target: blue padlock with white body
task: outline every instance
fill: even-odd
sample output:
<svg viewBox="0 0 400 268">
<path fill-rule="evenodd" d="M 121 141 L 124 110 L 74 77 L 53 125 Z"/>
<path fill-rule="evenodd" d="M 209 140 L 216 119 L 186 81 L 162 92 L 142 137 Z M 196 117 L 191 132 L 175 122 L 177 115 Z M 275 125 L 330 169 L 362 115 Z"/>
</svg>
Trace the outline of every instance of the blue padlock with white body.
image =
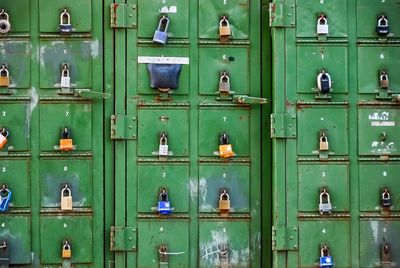
<svg viewBox="0 0 400 268">
<path fill-rule="evenodd" d="M 157 29 L 154 34 L 153 38 L 153 42 L 161 44 L 166 44 L 168 36 L 169 19 L 167 16 L 163 15 L 159 22 Z"/>
<path fill-rule="evenodd" d="M 162 188 L 160 191 L 158 204 L 157 209 L 158 213 L 162 215 L 169 215 L 173 209 L 171 206 L 170 202 L 168 198 L 168 194 L 165 188 Z"/>
<path fill-rule="evenodd" d="M 11 199 L 12 193 L 4 184 L 2 188 L 0 191 L 0 212 L 4 212 L 8 210 L 9 203 Z"/>
<path fill-rule="evenodd" d="M 334 263 L 333 262 L 332 256 L 330 256 L 328 247 L 325 245 L 321 247 L 320 268 L 321 267 L 333 267 Z"/>
</svg>

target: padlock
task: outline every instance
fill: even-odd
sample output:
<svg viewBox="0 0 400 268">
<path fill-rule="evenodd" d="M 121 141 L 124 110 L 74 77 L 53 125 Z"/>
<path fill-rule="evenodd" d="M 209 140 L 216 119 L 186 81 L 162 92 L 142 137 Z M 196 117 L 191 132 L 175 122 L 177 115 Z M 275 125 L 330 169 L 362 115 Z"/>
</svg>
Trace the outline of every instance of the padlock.
<svg viewBox="0 0 400 268">
<path fill-rule="evenodd" d="M 168 250 L 166 245 L 164 244 L 162 245 L 160 245 L 159 250 L 159 262 L 164 264 L 168 264 Z"/>
<path fill-rule="evenodd" d="M 230 36 L 231 34 L 231 30 L 229 22 L 226 16 L 223 16 L 219 23 L 219 36 L 224 37 Z"/>
<path fill-rule="evenodd" d="M 158 89 L 163 92 L 169 91 L 171 89 L 175 89 L 179 87 L 179 77 L 181 72 L 182 66 L 181 64 L 147 64 L 147 68 L 149 72 L 150 76 L 150 88 Z"/>
<path fill-rule="evenodd" d="M 72 256 L 71 246 L 68 240 L 65 240 L 62 246 L 62 258 L 65 259 L 70 259 Z"/>
<path fill-rule="evenodd" d="M 232 157 L 236 155 L 233 150 L 231 144 L 229 144 L 229 139 L 227 134 L 225 133 L 223 133 L 220 138 L 219 153 L 220 157 L 225 158 L 227 158 Z"/>
<path fill-rule="evenodd" d="M 3 8 L 0 13 L 0 33 L 3 34 L 7 33 L 9 32 L 11 28 L 11 24 L 9 20 L 9 15 Z"/>
<path fill-rule="evenodd" d="M 381 206 L 385 208 L 387 208 L 391 206 L 392 205 L 391 200 L 390 192 L 389 192 L 388 188 L 385 187 L 381 194 Z"/>
<path fill-rule="evenodd" d="M 167 16 L 163 15 L 159 22 L 158 26 L 154 34 L 153 38 L 153 42 L 161 44 L 166 44 L 168 36 L 169 19 Z"/>
<path fill-rule="evenodd" d="M 72 194 L 70 189 L 67 184 L 66 184 L 62 190 L 61 191 L 61 210 L 67 211 L 71 211 L 73 208 L 73 203 Z"/>
<path fill-rule="evenodd" d="M 384 268 L 388 268 L 392 267 L 391 264 L 391 258 L 390 247 L 389 243 L 388 243 L 384 241 L 381 246 L 381 267 Z"/>
<path fill-rule="evenodd" d="M 328 139 L 327 135 L 325 131 L 321 131 L 319 141 L 319 151 L 327 151 L 329 150 L 329 146 Z"/>
<path fill-rule="evenodd" d="M 382 70 L 380 73 L 379 80 L 380 87 L 383 89 L 388 89 L 389 87 L 389 79 L 388 75 L 386 71 Z"/>
<path fill-rule="evenodd" d="M 328 247 L 325 245 L 321 247 L 320 263 L 320 267 L 333 267 L 334 263 L 333 262 L 332 256 L 330 256 Z"/>
<path fill-rule="evenodd" d="M 230 89 L 230 78 L 227 73 L 228 72 L 223 71 L 221 77 L 220 75 L 219 88 L 219 92 L 222 93 L 229 93 Z"/>
<path fill-rule="evenodd" d="M 4 63 L 1 67 L 0 72 L 0 87 L 9 87 L 10 83 L 9 72 Z"/>
<path fill-rule="evenodd" d="M 321 14 L 318 19 L 317 22 L 317 34 L 320 35 L 327 35 L 329 34 L 329 30 L 328 21 L 325 14 Z"/>
<path fill-rule="evenodd" d="M 70 75 L 68 66 L 65 63 L 62 68 L 61 75 L 61 88 L 70 88 Z"/>
<path fill-rule="evenodd" d="M 330 196 L 326 189 L 327 188 L 323 188 L 320 194 L 319 199 L 319 210 L 320 214 L 326 214 L 326 213 L 330 214 L 332 211 L 332 205 L 330 200 Z M 325 197 L 325 202 L 324 200 Z"/>
<path fill-rule="evenodd" d="M 6 212 L 8 209 L 9 203 L 11 199 L 12 193 L 6 186 L 7 185 L 2 185 L 2 189 L 0 191 L 0 212 Z"/>
<path fill-rule="evenodd" d="M 3 240 L 0 244 L 0 267 L 4 267 L 2 266 L 8 267 L 8 266 L 10 263 L 10 254 L 8 245 L 6 240 Z"/>
<path fill-rule="evenodd" d="M 330 92 L 332 86 L 332 82 L 330 74 L 323 69 L 324 70 L 321 70 L 317 77 L 317 84 L 318 88 L 321 93 L 326 94 Z"/>
<path fill-rule="evenodd" d="M 388 35 L 390 30 L 387 16 L 383 15 L 380 15 L 378 18 L 377 22 L 376 31 L 378 35 L 384 36 Z"/>
<path fill-rule="evenodd" d="M 159 149 L 159 156 L 168 156 L 168 144 L 167 137 L 165 133 L 162 133 L 160 138 Z"/>
<path fill-rule="evenodd" d="M 60 19 L 59 32 L 62 34 L 69 34 L 72 32 L 71 17 L 67 10 L 68 9 L 64 9 L 62 13 L 60 15 Z"/>
<path fill-rule="evenodd" d="M 65 127 L 61 134 L 60 145 L 60 147 L 59 145 L 61 151 L 69 151 L 73 150 L 73 140 L 72 140 L 70 131 Z"/>
<path fill-rule="evenodd" d="M 168 196 L 167 190 L 164 188 L 163 187 L 160 191 L 159 196 L 158 206 L 157 209 L 160 215 L 168 215 L 170 214 L 172 210 L 170 202 Z"/>
<path fill-rule="evenodd" d="M 6 144 L 8 140 L 7 139 L 9 135 L 9 131 L 7 129 L 3 128 L 0 132 L 0 149 L 4 148 L 4 147 Z"/>
<path fill-rule="evenodd" d="M 226 189 L 223 189 L 222 193 L 220 194 L 219 201 L 219 208 L 220 216 L 226 216 L 229 214 L 230 208 L 230 197 Z"/>
</svg>

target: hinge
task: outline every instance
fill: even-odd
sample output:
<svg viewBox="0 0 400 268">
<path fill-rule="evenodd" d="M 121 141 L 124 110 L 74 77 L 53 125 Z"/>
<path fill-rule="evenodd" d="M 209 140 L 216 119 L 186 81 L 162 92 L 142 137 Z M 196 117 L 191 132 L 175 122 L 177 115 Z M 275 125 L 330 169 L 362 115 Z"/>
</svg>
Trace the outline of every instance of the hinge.
<svg viewBox="0 0 400 268">
<path fill-rule="evenodd" d="M 123 139 L 134 140 L 138 137 L 136 132 L 137 128 L 136 121 L 136 117 L 131 115 L 128 115 L 118 114 L 116 115 L 111 115 L 111 139 Z"/>
<path fill-rule="evenodd" d="M 113 251 L 136 251 L 137 235 L 137 233 L 136 228 L 132 227 L 115 226 L 111 226 L 110 235 L 110 250 Z"/>
<path fill-rule="evenodd" d="M 278 226 L 273 226 L 272 229 L 272 249 L 275 251 L 294 251 L 298 250 L 298 227 Z"/>
<path fill-rule="evenodd" d="M 137 10 L 136 5 L 132 4 L 113 3 L 112 5 L 111 3 L 111 28 L 132 28 L 136 29 L 137 27 L 137 22 L 136 24 L 137 16 Z"/>
<path fill-rule="evenodd" d="M 296 138 L 296 128 L 297 130 L 296 121 L 296 117 L 295 115 L 285 114 L 271 114 L 271 138 Z"/>
<path fill-rule="evenodd" d="M 269 5 L 269 9 L 270 27 L 295 27 L 295 18 L 296 20 L 295 11 L 295 5 L 293 4 L 277 3 L 270 3 Z"/>
</svg>

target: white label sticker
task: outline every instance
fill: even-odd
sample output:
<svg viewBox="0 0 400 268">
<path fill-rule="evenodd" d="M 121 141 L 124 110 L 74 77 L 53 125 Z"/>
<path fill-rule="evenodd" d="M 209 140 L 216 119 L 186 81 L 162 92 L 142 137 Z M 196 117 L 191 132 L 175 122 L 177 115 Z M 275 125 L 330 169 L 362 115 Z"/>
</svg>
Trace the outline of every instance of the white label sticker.
<svg viewBox="0 0 400 268">
<path fill-rule="evenodd" d="M 158 11 L 161 13 L 177 13 L 177 6 L 173 6 L 167 7 L 169 6 L 165 6 L 163 7 Z"/>
<path fill-rule="evenodd" d="M 189 63 L 189 58 L 187 57 L 164 57 L 144 56 L 139 56 L 138 59 L 138 63 L 143 63 L 162 64 L 184 64 L 188 65 Z"/>
<path fill-rule="evenodd" d="M 393 121 L 372 121 L 371 124 L 371 126 L 378 126 L 376 127 L 383 126 L 395 126 L 395 122 Z"/>
</svg>

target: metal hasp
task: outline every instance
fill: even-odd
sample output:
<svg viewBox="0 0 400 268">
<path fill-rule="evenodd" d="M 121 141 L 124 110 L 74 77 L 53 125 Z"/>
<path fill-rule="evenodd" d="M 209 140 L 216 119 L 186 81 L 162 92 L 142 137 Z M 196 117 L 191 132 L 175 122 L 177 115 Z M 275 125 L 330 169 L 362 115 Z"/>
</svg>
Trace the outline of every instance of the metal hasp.
<svg viewBox="0 0 400 268">
<path fill-rule="evenodd" d="M 0 267 L 9 267 L 10 261 L 10 252 L 8 244 L 6 240 L 2 240 L 0 244 Z"/>
<path fill-rule="evenodd" d="M 111 139 L 114 140 L 136 140 L 137 136 L 137 127 L 136 116 L 131 116 L 120 114 L 116 114 L 118 115 L 111 115 L 111 121 L 110 125 L 111 129 Z"/>
<path fill-rule="evenodd" d="M 296 115 L 288 114 L 271 114 L 271 138 L 275 138 L 279 139 L 280 138 L 284 139 L 291 138 L 296 138 L 297 134 L 297 122 Z"/>
<path fill-rule="evenodd" d="M 112 226 L 111 225 L 110 236 L 110 250 L 119 252 L 124 251 L 136 251 L 137 236 L 137 232 L 136 228 L 132 227 Z"/>
<path fill-rule="evenodd" d="M 269 19 L 270 17 L 269 23 L 270 27 L 295 27 L 296 13 L 295 5 L 293 4 L 279 3 L 270 3 L 269 6 Z"/>
<path fill-rule="evenodd" d="M 228 268 L 229 266 L 229 248 L 227 244 L 223 244 L 221 245 L 220 245 L 218 250 L 219 266 L 221 268 Z"/>
<path fill-rule="evenodd" d="M 159 268 L 168 268 L 168 250 L 167 245 L 163 244 L 162 246 L 161 244 L 158 250 L 159 260 Z"/>
<path fill-rule="evenodd" d="M 389 243 L 388 243 L 385 241 L 384 241 L 381 246 L 381 267 L 384 268 L 391 268 L 392 266 L 390 247 Z"/>
<path fill-rule="evenodd" d="M 137 10 L 136 5 L 132 4 L 128 4 L 112 3 L 110 8 L 111 12 L 111 28 L 131 28 L 136 29 L 137 27 Z"/>
<path fill-rule="evenodd" d="M 293 227 L 287 226 L 273 226 L 272 229 L 272 249 L 275 251 L 294 251 L 298 250 L 298 238 L 299 234 L 297 225 L 296 227 L 292 226 Z"/>
</svg>

